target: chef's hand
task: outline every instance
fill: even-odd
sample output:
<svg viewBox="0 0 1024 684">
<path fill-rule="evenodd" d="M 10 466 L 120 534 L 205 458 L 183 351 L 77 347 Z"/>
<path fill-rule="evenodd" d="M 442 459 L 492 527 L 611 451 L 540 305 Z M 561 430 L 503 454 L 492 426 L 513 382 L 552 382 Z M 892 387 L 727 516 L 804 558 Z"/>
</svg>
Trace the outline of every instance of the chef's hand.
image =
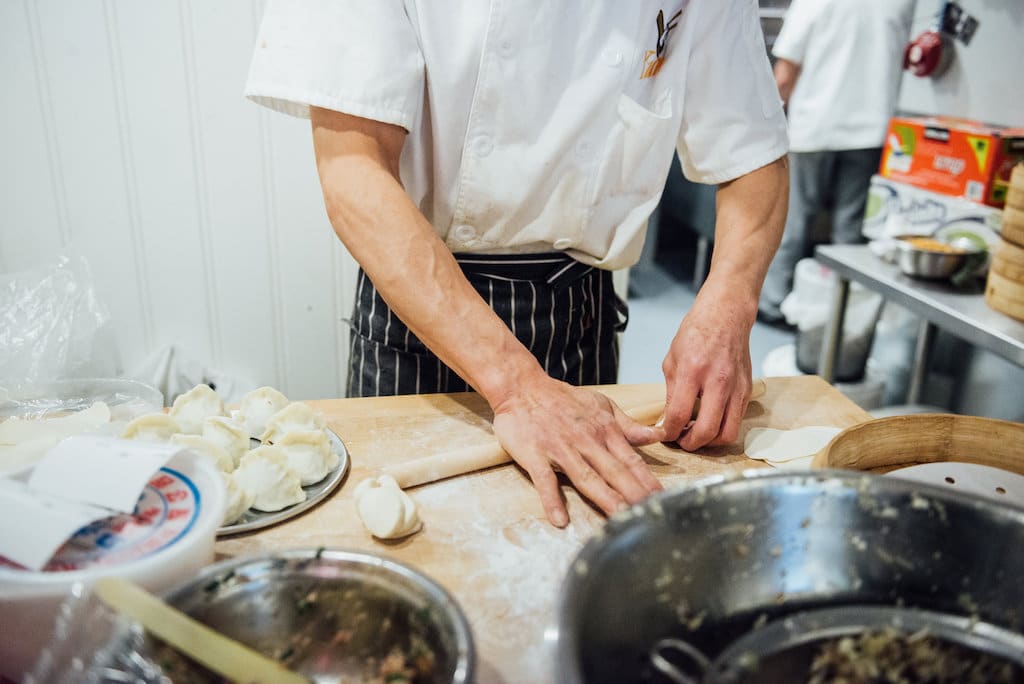
<svg viewBox="0 0 1024 684">
<path fill-rule="evenodd" d="M 738 300 L 728 289 L 708 280 L 693 306 L 684 318 L 671 344 L 662 366 L 666 382 L 666 409 L 662 425 L 666 441 L 675 441 L 685 450 L 694 451 L 706 445 L 730 444 L 737 439 L 752 387 L 749 339 L 754 317 L 749 304 Z M 698 397 L 700 401 L 698 413 L 691 426 L 692 411 Z"/>
<path fill-rule="evenodd" d="M 526 470 L 538 492 L 547 517 L 554 526 L 563 527 L 570 521 L 554 469 L 564 472 L 580 492 L 607 514 L 612 514 L 642 500 L 662 487 L 634 448 L 664 439 L 662 430 L 642 425 L 627 416 L 609 399 L 596 391 L 577 387 L 543 376 L 522 387 L 494 408 L 494 431 L 505 450 Z"/>
</svg>

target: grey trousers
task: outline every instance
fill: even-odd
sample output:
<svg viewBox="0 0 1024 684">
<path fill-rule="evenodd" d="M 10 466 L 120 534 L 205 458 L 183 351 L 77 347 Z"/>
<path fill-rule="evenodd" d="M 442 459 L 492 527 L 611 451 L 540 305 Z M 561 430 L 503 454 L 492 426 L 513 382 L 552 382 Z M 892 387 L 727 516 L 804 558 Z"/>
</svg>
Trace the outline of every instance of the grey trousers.
<svg viewBox="0 0 1024 684">
<path fill-rule="evenodd" d="M 861 231 L 864 211 L 871 177 L 879 167 L 881 147 L 849 150 L 790 153 L 790 183 L 789 210 L 781 244 L 769 269 L 759 302 L 759 309 L 764 318 L 775 319 L 782 315 L 778 307 L 791 290 L 796 263 L 801 259 L 811 255 L 810 229 L 817 215 L 829 205 L 832 209 L 832 242 L 838 244 L 854 244 L 863 242 Z"/>
</svg>

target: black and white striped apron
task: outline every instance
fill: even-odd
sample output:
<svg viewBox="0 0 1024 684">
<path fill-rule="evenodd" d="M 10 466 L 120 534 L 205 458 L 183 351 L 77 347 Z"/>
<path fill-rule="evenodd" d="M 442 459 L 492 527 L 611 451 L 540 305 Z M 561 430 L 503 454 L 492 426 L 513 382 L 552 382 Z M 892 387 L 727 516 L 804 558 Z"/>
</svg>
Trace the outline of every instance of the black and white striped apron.
<svg viewBox="0 0 1024 684">
<path fill-rule="evenodd" d="M 618 345 L 616 333 L 626 329 L 627 306 L 614 292 L 611 272 L 590 267 L 559 252 L 528 255 L 454 255 L 470 283 L 551 376 L 576 385 L 615 383 L 618 366 Z M 350 324 L 350 363 L 346 393 L 351 397 L 467 391 L 471 389 L 465 381 L 438 359 L 387 306 L 365 273 L 360 268 L 353 315 Z"/>
</svg>

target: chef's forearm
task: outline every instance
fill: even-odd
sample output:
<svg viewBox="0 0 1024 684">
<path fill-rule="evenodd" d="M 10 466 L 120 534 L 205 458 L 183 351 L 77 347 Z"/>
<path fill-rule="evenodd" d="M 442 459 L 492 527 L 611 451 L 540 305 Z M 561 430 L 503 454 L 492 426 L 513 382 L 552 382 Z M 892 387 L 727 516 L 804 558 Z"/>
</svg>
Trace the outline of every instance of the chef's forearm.
<svg viewBox="0 0 1024 684">
<path fill-rule="evenodd" d="M 752 323 L 757 311 L 757 302 L 768 268 L 781 240 L 788 204 L 789 173 L 787 157 L 783 158 L 719 187 L 716 202 L 717 213 L 714 248 L 709 276 L 701 292 L 718 296 L 728 296 L 742 318 Z"/>
<path fill-rule="evenodd" d="M 405 133 L 399 128 L 315 109 L 312 113 L 317 164 L 329 217 L 338 236 L 366 272 L 385 301 L 414 334 L 444 362 L 480 392 L 492 406 L 504 400 L 509 390 L 545 373 L 532 355 L 524 348 L 468 282 L 451 253 L 403 189 L 398 179 L 398 159 Z"/>
</svg>

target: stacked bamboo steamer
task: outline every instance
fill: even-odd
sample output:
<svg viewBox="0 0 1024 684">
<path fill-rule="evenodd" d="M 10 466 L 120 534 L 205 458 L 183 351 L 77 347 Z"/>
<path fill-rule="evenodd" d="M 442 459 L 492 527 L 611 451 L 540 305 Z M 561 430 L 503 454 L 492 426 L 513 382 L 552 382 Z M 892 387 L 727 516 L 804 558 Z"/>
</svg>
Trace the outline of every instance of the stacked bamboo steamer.
<svg viewBox="0 0 1024 684">
<path fill-rule="evenodd" d="M 985 298 L 988 305 L 994 309 L 1019 320 L 1024 320 L 1024 163 L 1017 165 L 1013 170 L 1003 215 L 1000 244 L 992 259 L 986 287 Z"/>
</svg>

